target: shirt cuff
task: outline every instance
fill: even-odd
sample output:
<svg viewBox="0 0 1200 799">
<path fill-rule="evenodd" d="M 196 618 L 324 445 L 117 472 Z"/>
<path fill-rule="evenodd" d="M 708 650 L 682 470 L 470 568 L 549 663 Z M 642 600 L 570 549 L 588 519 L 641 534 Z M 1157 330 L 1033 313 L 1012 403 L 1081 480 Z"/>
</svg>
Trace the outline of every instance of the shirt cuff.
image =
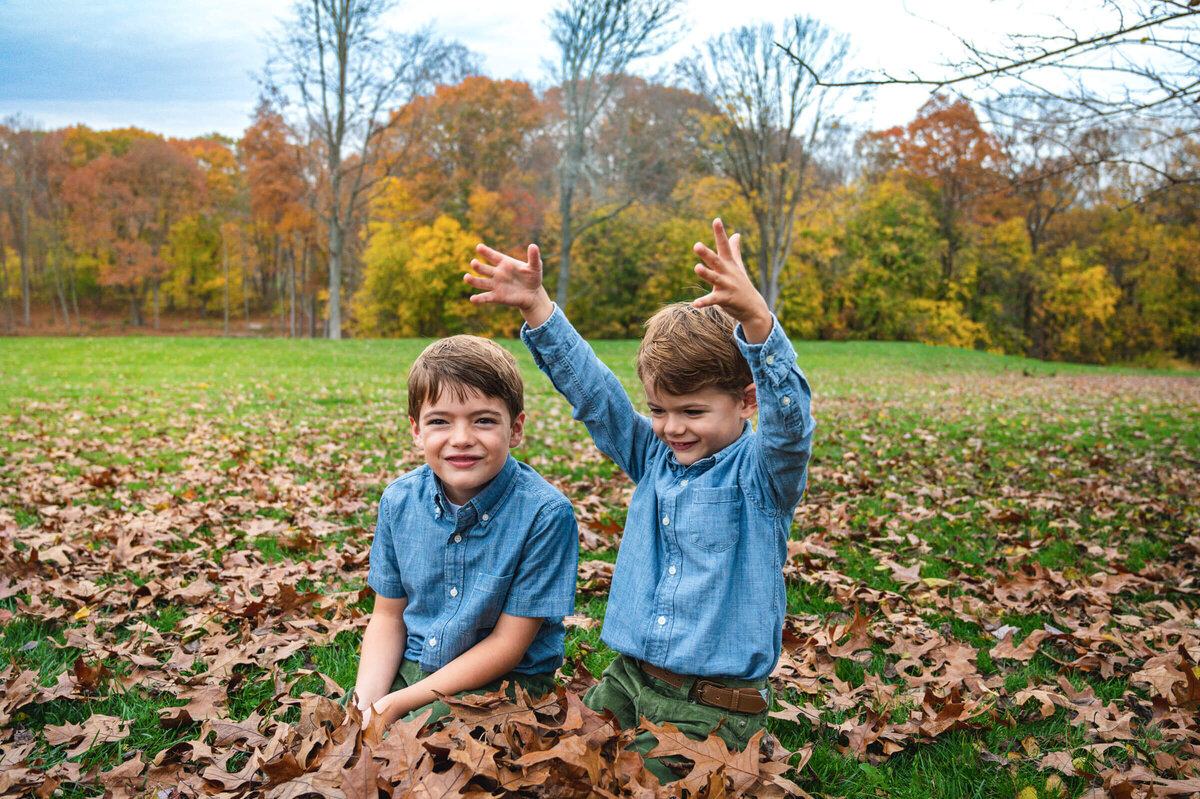
<svg viewBox="0 0 1200 799">
<path fill-rule="evenodd" d="M 402 599 L 408 596 L 402 585 L 399 581 L 392 581 L 386 580 L 376 575 L 369 573 L 367 582 L 368 586 L 374 590 L 376 594 L 391 599 Z"/>
<path fill-rule="evenodd" d="M 735 340 L 741 352 L 746 359 L 757 382 L 761 375 L 766 375 L 772 385 L 778 386 L 786 380 L 797 364 L 796 353 L 778 319 L 772 313 L 772 328 L 765 341 L 759 344 L 753 344 L 747 341 L 742 324 L 738 323 L 734 332 Z"/>
<path fill-rule="evenodd" d="M 543 599 L 517 599 L 510 596 L 506 601 L 502 612 L 511 616 L 526 618 L 542 618 L 558 620 L 575 613 L 574 596 L 569 600 L 565 601 L 558 601 Z"/>
<path fill-rule="evenodd" d="M 523 323 L 520 333 L 521 339 L 531 351 L 549 356 L 557 356 L 569 351 L 571 342 L 568 334 L 575 332 L 559 306 L 555 303 L 551 314 L 542 324 L 535 328 L 531 328 L 527 323 Z"/>
</svg>

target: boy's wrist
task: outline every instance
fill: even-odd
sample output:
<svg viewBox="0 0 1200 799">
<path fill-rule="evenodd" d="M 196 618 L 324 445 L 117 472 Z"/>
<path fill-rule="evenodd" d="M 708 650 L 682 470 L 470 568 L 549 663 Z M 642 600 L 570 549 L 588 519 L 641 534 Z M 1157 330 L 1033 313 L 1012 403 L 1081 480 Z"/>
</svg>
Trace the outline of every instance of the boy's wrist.
<svg viewBox="0 0 1200 799">
<path fill-rule="evenodd" d="M 541 326 L 553 313 L 554 305 L 543 285 L 537 291 L 533 299 L 528 305 L 520 306 L 520 310 L 525 321 L 531 329 Z"/>
<path fill-rule="evenodd" d="M 761 311 L 749 314 L 737 320 L 742 326 L 745 337 L 749 344 L 761 344 L 765 342 L 771 331 L 774 323 L 774 319 L 768 308 L 764 304 Z"/>
</svg>

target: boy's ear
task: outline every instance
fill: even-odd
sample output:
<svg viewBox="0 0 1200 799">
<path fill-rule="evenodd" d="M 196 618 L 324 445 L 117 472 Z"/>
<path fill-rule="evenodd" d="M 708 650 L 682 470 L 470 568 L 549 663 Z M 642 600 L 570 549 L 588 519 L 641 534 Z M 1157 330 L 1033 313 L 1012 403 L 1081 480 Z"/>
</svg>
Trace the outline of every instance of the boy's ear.
<svg viewBox="0 0 1200 799">
<path fill-rule="evenodd" d="M 524 427 L 524 423 L 526 416 L 523 410 L 513 421 L 511 430 L 509 446 L 510 449 L 519 446 L 523 439 Z"/>
<path fill-rule="evenodd" d="M 748 419 L 757 413 L 758 407 L 756 388 L 756 383 L 749 383 L 743 391 L 742 402 L 739 414 L 743 419 Z"/>
<path fill-rule="evenodd" d="M 414 418 L 410 416 L 409 418 L 412 434 L 415 444 L 419 447 L 423 446 L 421 439 L 421 434 L 418 421 Z"/>
</svg>

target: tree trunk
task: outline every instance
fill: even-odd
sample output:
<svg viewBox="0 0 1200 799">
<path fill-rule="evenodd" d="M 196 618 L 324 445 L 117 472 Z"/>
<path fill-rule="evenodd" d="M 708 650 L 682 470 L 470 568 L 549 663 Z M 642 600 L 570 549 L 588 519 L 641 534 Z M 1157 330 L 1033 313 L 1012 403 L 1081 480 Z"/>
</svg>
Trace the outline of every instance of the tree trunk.
<svg viewBox="0 0 1200 799">
<path fill-rule="evenodd" d="M 290 322 L 289 329 L 291 338 L 295 338 L 297 334 L 296 319 L 296 306 L 295 283 L 296 279 L 295 260 L 295 246 L 288 249 L 289 256 L 288 283 L 288 292 L 290 315 Z"/>
<path fill-rule="evenodd" d="M 8 283 L 7 256 L 7 248 L 2 237 L 2 228 L 0 228 L 0 308 L 3 312 L 5 331 L 11 331 L 14 326 L 13 313 Z"/>
<path fill-rule="evenodd" d="M 343 231 L 335 214 L 329 216 L 330 232 L 329 273 L 328 329 L 327 337 L 338 341 L 341 337 L 340 293 L 343 250 Z"/>
<path fill-rule="evenodd" d="M 56 259 L 54 271 L 54 283 L 56 292 L 62 307 L 63 316 L 65 321 L 65 328 L 69 331 L 71 327 L 70 318 L 70 311 L 67 301 L 65 280 L 62 274 L 62 269 L 60 261 Z"/>
<path fill-rule="evenodd" d="M 159 286 L 160 279 L 156 276 L 153 280 L 153 300 L 154 322 L 154 329 L 159 331 L 160 327 Z"/>
<path fill-rule="evenodd" d="M 221 243 L 222 251 L 224 282 L 224 336 L 227 337 L 231 334 L 229 328 L 230 316 L 229 272 L 229 262 L 226 242 L 224 232 L 222 231 Z"/>
<path fill-rule="evenodd" d="M 23 205 L 21 213 L 21 226 L 20 259 L 21 285 L 23 308 L 23 323 L 25 327 L 30 327 L 30 293 L 29 234 L 28 208 Z"/>
<path fill-rule="evenodd" d="M 573 187 L 564 186 L 560 193 L 560 246 L 558 279 L 556 287 L 555 300 L 559 307 L 565 312 L 568 295 L 568 287 L 571 264 L 570 260 L 574 237 L 571 217 L 573 201 Z"/>
<path fill-rule="evenodd" d="M 76 321 L 76 326 L 78 331 L 82 332 L 82 322 L 80 314 L 77 293 L 77 282 L 74 267 L 68 273 L 68 280 L 70 289 L 71 301 Z"/>
<path fill-rule="evenodd" d="M 142 327 L 144 323 L 142 315 L 141 302 L 141 293 L 138 289 L 136 282 L 130 289 L 131 303 L 131 324 L 135 327 Z"/>
<path fill-rule="evenodd" d="M 246 250 L 244 232 L 239 225 L 238 237 L 241 266 L 241 270 L 244 314 L 247 334 L 250 330 L 250 317 L 248 297 L 247 270 L 247 265 Z"/>
</svg>

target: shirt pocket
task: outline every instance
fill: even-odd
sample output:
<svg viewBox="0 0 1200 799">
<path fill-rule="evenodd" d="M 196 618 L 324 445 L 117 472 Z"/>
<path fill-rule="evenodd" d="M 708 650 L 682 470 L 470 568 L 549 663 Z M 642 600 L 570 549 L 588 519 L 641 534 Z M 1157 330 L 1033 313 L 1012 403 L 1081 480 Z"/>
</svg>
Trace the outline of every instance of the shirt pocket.
<svg viewBox="0 0 1200 799">
<path fill-rule="evenodd" d="M 481 571 L 476 573 L 472 585 L 472 590 L 476 592 L 472 606 L 479 609 L 474 618 L 469 620 L 470 626 L 476 629 L 490 628 L 494 627 L 505 602 L 514 574 L 502 575 L 492 575 Z"/>
<path fill-rule="evenodd" d="M 742 495 L 738 486 L 723 486 L 721 487 L 699 488 L 694 490 L 686 506 L 687 525 L 685 529 L 686 536 L 692 543 L 705 550 L 719 552 L 729 549 L 738 541 L 741 525 Z"/>
</svg>

